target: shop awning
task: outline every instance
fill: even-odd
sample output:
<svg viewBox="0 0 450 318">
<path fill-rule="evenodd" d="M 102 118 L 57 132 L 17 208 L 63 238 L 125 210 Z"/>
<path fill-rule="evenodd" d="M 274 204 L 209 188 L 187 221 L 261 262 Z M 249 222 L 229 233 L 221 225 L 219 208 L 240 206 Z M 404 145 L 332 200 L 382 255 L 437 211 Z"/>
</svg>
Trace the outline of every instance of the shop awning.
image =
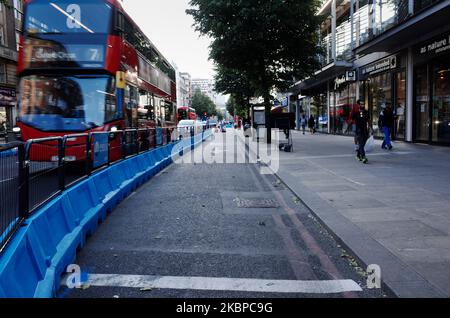
<svg viewBox="0 0 450 318">
<path fill-rule="evenodd" d="M 353 70 L 353 63 L 348 62 L 344 61 L 338 61 L 331 63 L 315 73 L 313 76 L 295 84 L 289 91 L 295 94 L 298 94 L 305 91 L 313 89 L 324 84 L 328 81 L 333 80 L 347 71 Z"/>
<path fill-rule="evenodd" d="M 356 54 L 367 54 L 377 52 L 391 52 L 398 51 L 402 49 L 416 44 L 423 41 L 437 33 L 445 31 L 442 26 L 449 26 L 450 8 L 450 0 L 446 0 L 436 4 L 430 8 L 414 16 L 402 23 L 385 32 L 366 43 L 354 49 Z"/>
</svg>

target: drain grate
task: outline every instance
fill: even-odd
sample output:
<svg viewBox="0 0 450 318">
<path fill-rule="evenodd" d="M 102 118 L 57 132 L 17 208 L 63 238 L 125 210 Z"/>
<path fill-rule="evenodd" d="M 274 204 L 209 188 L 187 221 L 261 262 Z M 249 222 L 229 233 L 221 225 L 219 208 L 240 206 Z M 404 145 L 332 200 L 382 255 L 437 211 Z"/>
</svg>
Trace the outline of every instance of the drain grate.
<svg viewBox="0 0 450 318">
<path fill-rule="evenodd" d="M 259 199 L 243 199 L 238 197 L 233 200 L 236 204 L 238 208 L 278 208 L 280 207 L 279 203 L 275 200 L 271 199 L 267 199 L 263 198 Z"/>
</svg>

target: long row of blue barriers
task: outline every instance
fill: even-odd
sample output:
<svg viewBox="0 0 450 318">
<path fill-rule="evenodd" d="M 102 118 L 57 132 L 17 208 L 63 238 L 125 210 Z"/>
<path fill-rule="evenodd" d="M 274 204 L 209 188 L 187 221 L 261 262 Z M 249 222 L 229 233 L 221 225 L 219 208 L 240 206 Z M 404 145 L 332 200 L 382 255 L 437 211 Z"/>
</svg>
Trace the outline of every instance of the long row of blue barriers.
<svg viewBox="0 0 450 318">
<path fill-rule="evenodd" d="M 115 208 L 119 204 L 140 186 L 171 164 L 175 158 L 180 156 L 197 146 L 211 136 L 211 130 L 207 130 L 201 134 L 151 151 L 122 161 L 94 174 L 88 179 L 69 189 L 49 203 L 28 219 L 16 234 L 0 258 L 0 298 L 51 298 L 55 296 L 67 267 L 75 261 L 77 251 L 85 246 L 87 238 L 95 232 L 98 227 Z"/>
</svg>

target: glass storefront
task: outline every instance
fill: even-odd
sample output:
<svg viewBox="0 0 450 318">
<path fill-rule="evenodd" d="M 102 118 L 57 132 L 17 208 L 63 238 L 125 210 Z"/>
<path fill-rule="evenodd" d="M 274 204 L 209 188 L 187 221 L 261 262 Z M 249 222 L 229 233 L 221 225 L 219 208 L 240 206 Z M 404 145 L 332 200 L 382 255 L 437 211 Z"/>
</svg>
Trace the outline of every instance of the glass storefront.
<svg viewBox="0 0 450 318">
<path fill-rule="evenodd" d="M 449 31 L 415 47 L 414 66 L 414 136 L 414 141 L 435 144 L 450 145 L 450 46 L 446 45 L 450 42 L 450 31 Z"/>
<path fill-rule="evenodd" d="M 352 126 L 352 112 L 357 108 L 356 103 L 356 95 L 357 83 L 351 83 L 343 86 L 338 89 L 334 92 L 334 98 L 330 111 L 330 117 L 331 133 L 342 135 L 353 135 Z"/>
<path fill-rule="evenodd" d="M 432 142 L 441 143 L 450 143 L 450 62 L 448 58 L 442 58 L 436 61 L 432 69 L 432 97 L 433 95 L 432 104 Z"/>
<path fill-rule="evenodd" d="M 0 144 L 5 143 L 6 143 L 7 139 L 8 132 L 12 132 L 11 131 L 13 127 L 13 108 L 8 106 L 7 107 L 3 106 L 0 105 Z"/>
<path fill-rule="evenodd" d="M 0 144 L 6 142 L 6 138 L 9 132 L 13 129 L 15 112 L 15 106 L 17 101 L 16 96 L 16 92 L 15 88 L 6 87 L 4 86 L 0 86 Z"/>
<path fill-rule="evenodd" d="M 406 136 L 406 131 L 407 105 L 406 101 L 407 97 L 406 92 L 406 70 L 400 66 L 405 64 L 404 56 L 400 55 L 395 55 L 381 60 L 372 64 L 363 67 L 363 70 L 372 70 L 378 67 L 386 67 L 385 71 L 367 75 L 359 75 L 364 77 L 360 79 L 360 97 L 370 114 L 372 127 L 375 137 L 383 139 L 384 135 L 379 126 L 379 121 L 380 115 L 386 107 L 391 107 L 396 118 L 392 132 L 392 139 L 397 139 L 404 140 Z"/>
<path fill-rule="evenodd" d="M 383 132 L 379 129 L 378 124 L 380 115 L 382 110 L 388 106 L 392 107 L 392 80 L 391 73 L 387 72 L 375 76 L 371 78 L 369 83 L 370 87 L 371 98 L 370 102 L 370 107 L 372 115 L 372 126 L 374 133 L 375 137 L 383 137 Z"/>
<path fill-rule="evenodd" d="M 396 138 L 405 140 L 406 136 L 406 113 L 407 115 L 406 109 L 407 105 L 406 100 L 407 102 L 406 81 L 406 71 L 401 71 L 397 73 L 396 72 L 395 81 L 396 94 L 395 98 L 394 111 L 396 115 L 395 129 L 394 132 Z"/>
<path fill-rule="evenodd" d="M 310 114 L 313 115 L 316 120 L 316 127 L 319 132 L 328 133 L 328 104 L 327 91 L 315 94 L 311 100 L 310 109 Z"/>
<path fill-rule="evenodd" d="M 424 66 L 416 68 L 415 73 L 415 140 L 421 142 L 429 142 L 429 129 L 430 125 L 429 114 L 430 110 L 429 103 L 428 74 L 428 68 L 426 64 Z"/>
</svg>

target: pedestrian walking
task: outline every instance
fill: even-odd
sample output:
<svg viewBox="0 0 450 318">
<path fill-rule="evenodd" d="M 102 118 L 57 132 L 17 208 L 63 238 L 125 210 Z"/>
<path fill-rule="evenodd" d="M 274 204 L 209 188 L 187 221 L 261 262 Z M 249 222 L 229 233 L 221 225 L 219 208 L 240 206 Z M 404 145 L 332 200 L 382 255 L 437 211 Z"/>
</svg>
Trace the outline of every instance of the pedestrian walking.
<svg viewBox="0 0 450 318">
<path fill-rule="evenodd" d="M 306 116 L 304 113 L 301 117 L 300 122 L 303 134 L 304 136 L 306 132 L 307 120 Z"/>
<path fill-rule="evenodd" d="M 357 159 L 365 164 L 369 163 L 367 157 L 366 159 L 365 146 L 367 141 L 369 137 L 369 130 L 370 132 L 369 125 L 370 119 L 369 114 L 364 105 L 361 102 L 359 105 L 359 111 L 352 116 L 355 122 L 356 128 L 356 136 L 358 144 Z"/>
<path fill-rule="evenodd" d="M 382 111 L 380 114 L 379 118 L 379 122 L 378 122 L 380 130 L 383 132 L 384 136 L 383 144 L 382 145 L 382 149 L 387 149 L 392 150 L 393 148 L 391 140 L 391 135 L 393 130 L 395 119 L 395 117 L 392 109 L 390 105 L 387 105 Z"/>
<path fill-rule="evenodd" d="M 308 126 L 312 135 L 316 134 L 315 133 L 315 120 L 313 115 L 311 115 L 308 121 Z"/>
<path fill-rule="evenodd" d="M 357 114 L 358 114 L 361 107 L 365 107 L 362 104 L 361 100 L 358 100 L 356 103 L 356 108 L 354 105 L 352 109 L 351 115 L 352 123 L 351 121 L 352 127 L 352 133 L 354 137 L 355 151 L 356 152 L 358 152 L 359 148 L 357 135 L 356 132 L 356 121 L 355 119 Z"/>
</svg>

